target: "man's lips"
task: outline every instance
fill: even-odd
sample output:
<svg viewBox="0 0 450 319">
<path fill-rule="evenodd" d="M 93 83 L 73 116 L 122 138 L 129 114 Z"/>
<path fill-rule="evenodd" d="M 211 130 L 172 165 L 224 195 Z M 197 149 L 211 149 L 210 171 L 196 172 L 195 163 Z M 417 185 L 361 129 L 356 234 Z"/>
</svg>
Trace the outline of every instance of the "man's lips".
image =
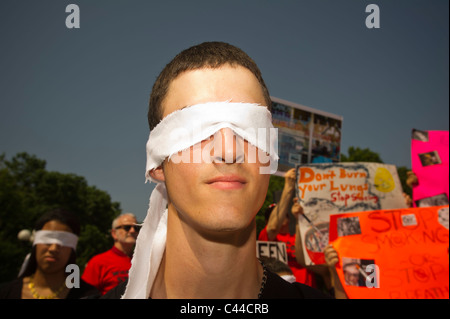
<svg viewBox="0 0 450 319">
<path fill-rule="evenodd" d="M 235 175 L 226 175 L 224 176 L 218 176 L 211 179 L 206 182 L 206 184 L 207 184 L 214 188 L 226 190 L 240 189 L 244 187 L 247 182 L 245 178 Z"/>
</svg>

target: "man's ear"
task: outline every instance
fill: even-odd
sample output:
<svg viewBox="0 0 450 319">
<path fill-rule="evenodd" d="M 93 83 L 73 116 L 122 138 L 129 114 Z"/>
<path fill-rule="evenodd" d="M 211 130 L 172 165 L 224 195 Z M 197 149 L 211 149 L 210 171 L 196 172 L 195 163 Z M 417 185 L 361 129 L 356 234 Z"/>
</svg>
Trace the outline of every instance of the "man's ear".
<svg viewBox="0 0 450 319">
<path fill-rule="evenodd" d="M 149 173 L 152 178 L 160 182 L 164 182 L 165 180 L 165 178 L 163 170 L 162 165 L 150 171 Z"/>
<path fill-rule="evenodd" d="M 115 229 L 111 229 L 110 231 L 111 235 L 114 240 L 115 243 L 117 241 L 117 237 L 115 233 L 116 230 Z"/>
</svg>

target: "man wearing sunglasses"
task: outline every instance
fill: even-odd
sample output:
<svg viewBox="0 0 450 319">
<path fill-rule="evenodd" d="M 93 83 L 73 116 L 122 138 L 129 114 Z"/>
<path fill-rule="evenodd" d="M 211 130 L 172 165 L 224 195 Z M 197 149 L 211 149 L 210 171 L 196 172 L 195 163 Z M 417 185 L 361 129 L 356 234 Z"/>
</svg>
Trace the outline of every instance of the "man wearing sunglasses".
<svg viewBox="0 0 450 319">
<path fill-rule="evenodd" d="M 111 235 L 114 240 L 114 244 L 111 249 L 95 256 L 91 258 L 87 264 L 82 276 L 82 279 L 98 289 L 103 294 L 116 286 L 121 282 L 125 281 L 128 277 L 128 272 L 131 266 L 131 260 L 139 231 L 141 226 L 137 225 L 137 221 L 135 215 L 131 213 L 126 213 L 117 217 L 112 224 Z"/>
</svg>

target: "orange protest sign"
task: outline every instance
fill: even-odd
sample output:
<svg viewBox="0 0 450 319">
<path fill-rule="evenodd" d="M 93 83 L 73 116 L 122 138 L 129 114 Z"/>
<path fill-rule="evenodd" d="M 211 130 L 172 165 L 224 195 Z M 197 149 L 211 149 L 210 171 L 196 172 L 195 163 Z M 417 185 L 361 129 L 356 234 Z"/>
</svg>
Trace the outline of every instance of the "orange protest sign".
<svg viewBox="0 0 450 319">
<path fill-rule="evenodd" d="M 338 214 L 330 216 L 330 242 L 339 254 L 339 261 L 336 267 L 338 275 L 348 297 L 352 299 L 398 298 L 403 299 L 434 299 L 449 298 L 449 206 L 430 207 L 390 210 L 379 210 L 367 212 Z"/>
</svg>

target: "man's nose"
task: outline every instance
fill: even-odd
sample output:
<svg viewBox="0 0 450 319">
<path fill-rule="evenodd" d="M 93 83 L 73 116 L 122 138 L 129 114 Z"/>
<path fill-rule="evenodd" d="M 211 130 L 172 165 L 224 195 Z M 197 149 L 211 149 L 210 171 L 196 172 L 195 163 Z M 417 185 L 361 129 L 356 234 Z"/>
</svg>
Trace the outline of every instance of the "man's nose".
<svg viewBox="0 0 450 319">
<path fill-rule="evenodd" d="M 223 128 L 214 134 L 214 146 L 213 153 L 215 163 L 225 163 L 229 164 L 236 163 L 242 163 L 244 160 L 244 143 L 242 139 L 234 133 L 232 129 L 228 128 Z"/>
</svg>

